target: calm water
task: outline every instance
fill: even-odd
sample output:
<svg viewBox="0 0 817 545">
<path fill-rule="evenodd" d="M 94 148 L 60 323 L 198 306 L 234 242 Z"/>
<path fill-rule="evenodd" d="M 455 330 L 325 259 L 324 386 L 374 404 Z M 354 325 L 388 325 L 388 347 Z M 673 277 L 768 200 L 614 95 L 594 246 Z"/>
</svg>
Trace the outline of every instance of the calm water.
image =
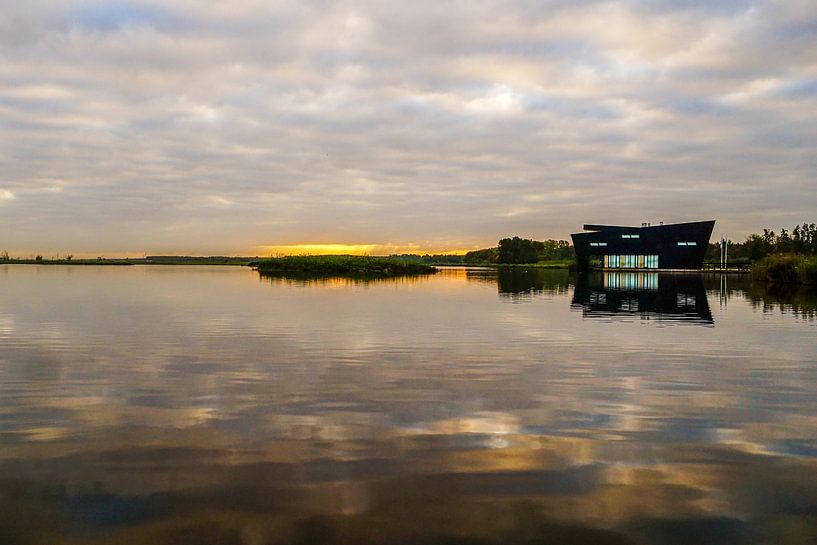
<svg viewBox="0 0 817 545">
<path fill-rule="evenodd" d="M 565 273 L 450 269 L 428 278 L 374 282 L 263 277 L 246 268 L 0 266 L 0 543 L 64 544 L 483 543 L 789 544 L 817 541 L 817 296 L 806 291 L 771 293 L 732 278 L 660 275 L 597 275 L 577 281 Z"/>
</svg>

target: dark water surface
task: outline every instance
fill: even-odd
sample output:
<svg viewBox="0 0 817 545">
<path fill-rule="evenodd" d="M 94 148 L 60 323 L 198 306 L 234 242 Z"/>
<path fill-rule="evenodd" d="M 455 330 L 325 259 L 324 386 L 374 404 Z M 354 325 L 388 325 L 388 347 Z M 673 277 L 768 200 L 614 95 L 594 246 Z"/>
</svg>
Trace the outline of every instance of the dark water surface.
<svg viewBox="0 0 817 545">
<path fill-rule="evenodd" d="M 560 271 L 504 271 L 448 269 L 433 277 L 367 283 L 332 279 L 262 278 L 247 268 L 0 266 L 0 544 L 69 544 L 482 543 L 653 544 L 817 543 L 817 296 L 805 290 L 773 293 L 731 277 L 613 274 L 576 279 Z"/>
</svg>

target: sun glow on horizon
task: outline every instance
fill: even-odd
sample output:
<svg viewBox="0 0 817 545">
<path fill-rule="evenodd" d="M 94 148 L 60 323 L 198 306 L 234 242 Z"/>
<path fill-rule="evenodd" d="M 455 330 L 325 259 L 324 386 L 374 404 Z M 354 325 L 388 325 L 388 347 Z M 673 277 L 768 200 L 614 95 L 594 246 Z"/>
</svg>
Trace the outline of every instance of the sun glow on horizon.
<svg viewBox="0 0 817 545">
<path fill-rule="evenodd" d="M 344 244 L 335 243 L 331 244 L 300 244 L 278 245 L 264 245 L 257 247 L 260 253 L 266 255 L 380 255 L 405 254 L 438 254 L 461 255 L 467 253 L 470 249 L 441 249 L 410 244 L 406 245 L 384 244 Z"/>
</svg>

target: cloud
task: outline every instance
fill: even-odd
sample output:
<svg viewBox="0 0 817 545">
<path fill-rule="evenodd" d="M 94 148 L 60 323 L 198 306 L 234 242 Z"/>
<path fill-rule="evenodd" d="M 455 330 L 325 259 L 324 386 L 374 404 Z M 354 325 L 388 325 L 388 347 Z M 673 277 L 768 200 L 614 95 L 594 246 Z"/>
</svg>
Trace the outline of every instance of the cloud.
<svg viewBox="0 0 817 545">
<path fill-rule="evenodd" d="M 166 11 L 155 5 L 110 1 L 108 2 L 91 2 L 80 5 L 71 15 L 70 23 L 85 29 L 104 31 L 116 31 L 128 26 L 146 26 L 162 28 L 170 28 L 176 17 L 170 12 Z"/>
<path fill-rule="evenodd" d="M 493 243 L 502 234 L 562 238 L 585 222 L 633 223 L 718 218 L 718 228 L 734 234 L 801 223 L 817 206 L 816 92 L 817 17 L 807 2 L 604 2 L 423 2 L 385 5 L 377 2 L 244 2 L 239 5 L 193 0 L 111 2 L 39 0 L 5 7 L 0 17 L 0 165 L 5 191 L 26 198 L 5 199 L 0 228 L 16 235 L 3 243 L 19 248 L 92 252 L 139 248 L 155 252 L 243 253 L 259 247 L 309 243 L 408 245 L 427 240 L 430 248 L 466 248 Z"/>
</svg>

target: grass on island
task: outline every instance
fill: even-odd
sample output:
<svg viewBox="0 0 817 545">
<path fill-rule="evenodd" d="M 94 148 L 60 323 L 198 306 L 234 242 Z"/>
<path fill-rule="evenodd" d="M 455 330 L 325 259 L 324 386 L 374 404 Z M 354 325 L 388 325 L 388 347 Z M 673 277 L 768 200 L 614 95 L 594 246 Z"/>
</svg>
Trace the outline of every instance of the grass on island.
<svg viewBox="0 0 817 545">
<path fill-rule="evenodd" d="M 436 268 L 429 265 L 392 258 L 381 257 L 341 255 L 342 256 L 291 256 L 266 259 L 251 263 L 259 272 L 267 274 L 288 273 L 303 273 L 326 276 L 386 277 L 433 274 L 437 272 Z"/>
</svg>

